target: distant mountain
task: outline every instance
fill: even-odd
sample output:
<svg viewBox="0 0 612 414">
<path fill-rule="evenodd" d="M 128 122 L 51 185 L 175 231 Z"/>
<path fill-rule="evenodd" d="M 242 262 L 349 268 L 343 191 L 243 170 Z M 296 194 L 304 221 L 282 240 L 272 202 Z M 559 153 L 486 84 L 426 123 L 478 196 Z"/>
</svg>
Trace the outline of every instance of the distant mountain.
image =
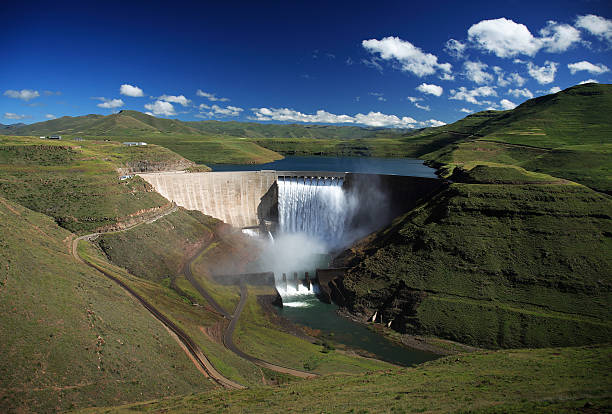
<svg viewBox="0 0 612 414">
<path fill-rule="evenodd" d="M 268 124 L 238 122 L 234 121 L 209 121 L 187 122 L 172 119 L 158 118 L 134 110 L 125 110 L 106 116 L 94 114 L 75 117 L 66 116 L 59 118 L 29 125 L 17 124 L 0 128 L 0 134 L 25 135 L 46 135 L 53 134 L 99 136 L 125 136 L 137 137 L 142 135 L 163 134 L 206 135 L 259 138 L 277 137 L 300 138 L 373 138 L 381 136 L 389 136 L 408 135 L 412 134 L 413 130 L 326 125 Z"/>
</svg>

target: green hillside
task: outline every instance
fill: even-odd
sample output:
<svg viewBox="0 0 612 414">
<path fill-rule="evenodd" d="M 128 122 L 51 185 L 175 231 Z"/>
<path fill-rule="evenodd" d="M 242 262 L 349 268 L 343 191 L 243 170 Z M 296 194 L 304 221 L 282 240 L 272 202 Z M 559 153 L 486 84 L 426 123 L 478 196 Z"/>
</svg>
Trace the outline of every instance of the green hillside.
<svg viewBox="0 0 612 414">
<path fill-rule="evenodd" d="M 52 217 L 62 226 L 74 232 L 89 232 L 98 228 L 111 226 L 119 221 L 124 221 L 135 215 L 145 213 L 166 205 L 168 201 L 152 190 L 151 186 L 139 177 L 123 180 L 118 178 L 131 170 L 179 169 L 189 167 L 193 163 L 166 149 L 158 146 L 128 147 L 115 142 L 95 141 L 65 142 L 23 137 L 0 137 L 0 196 Z"/>
<path fill-rule="evenodd" d="M 527 170 L 544 173 L 578 182 L 600 191 L 612 193 L 612 122 L 607 114 L 612 112 L 612 85 L 597 84 L 591 83 L 572 87 L 558 93 L 529 100 L 513 110 L 502 112 L 465 130 L 469 135 L 453 144 L 422 156 L 435 164 L 450 166 L 449 171 L 455 165 L 473 165 L 479 162 L 490 162 L 521 166 Z M 437 131 L 455 131 L 459 123 L 482 115 L 474 114 L 457 123 L 438 128 Z"/>
<path fill-rule="evenodd" d="M 588 348 L 574 348 L 485 352 L 449 357 L 427 363 L 415 368 L 379 372 L 350 376 L 332 376 L 294 383 L 279 387 L 256 388 L 234 392 L 214 392 L 147 402 L 115 408 L 83 410 L 84 413 L 163 412 L 198 413 L 281 413 L 285 412 L 350 413 L 389 412 L 409 413 L 432 412 L 491 413 L 583 413 L 608 412 L 611 406 L 609 371 L 611 367 L 611 347 L 592 347 Z"/>
<path fill-rule="evenodd" d="M 0 412 L 55 412 L 73 408 L 122 403 L 212 389 L 212 383 L 202 376 L 177 343 L 149 313 L 118 286 L 71 256 L 71 233 L 57 226 L 53 219 L 26 208 L 0 197 L 0 377 Z"/>
<path fill-rule="evenodd" d="M 349 308 L 366 318 L 376 312 L 397 331 L 437 336 L 486 347 L 533 347 L 589 344 L 608 340 L 612 335 L 611 313 L 612 285 L 610 274 L 612 267 L 612 199 L 585 187 L 513 168 L 479 166 L 470 171 L 457 172 L 451 177 L 455 182 L 413 211 L 395 220 L 393 225 L 356 246 L 339 260 L 352 267 L 342 282 L 342 293 Z"/>
</svg>

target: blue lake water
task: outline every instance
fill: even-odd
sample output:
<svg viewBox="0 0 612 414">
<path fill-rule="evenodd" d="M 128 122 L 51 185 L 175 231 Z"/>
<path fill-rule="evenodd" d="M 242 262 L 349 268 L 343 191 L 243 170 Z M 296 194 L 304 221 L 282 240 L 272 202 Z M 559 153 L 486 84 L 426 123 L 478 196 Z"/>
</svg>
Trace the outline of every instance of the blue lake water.
<svg viewBox="0 0 612 414">
<path fill-rule="evenodd" d="M 284 159 L 264 164 L 218 164 L 208 165 L 215 171 L 249 171 L 266 170 L 289 171 L 318 171 L 387 174 L 436 178 L 435 170 L 423 164 L 422 160 L 407 158 L 349 157 L 338 157 L 316 156 L 308 157 L 288 156 Z"/>
</svg>

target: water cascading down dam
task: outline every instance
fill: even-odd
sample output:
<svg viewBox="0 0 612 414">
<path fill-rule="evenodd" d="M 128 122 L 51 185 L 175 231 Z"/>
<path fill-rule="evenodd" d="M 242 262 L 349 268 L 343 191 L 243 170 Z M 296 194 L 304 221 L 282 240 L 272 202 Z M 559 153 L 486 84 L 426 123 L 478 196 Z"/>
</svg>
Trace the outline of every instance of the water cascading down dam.
<svg viewBox="0 0 612 414">
<path fill-rule="evenodd" d="M 139 174 L 163 196 L 183 207 L 201 211 L 236 227 L 269 239 L 274 239 L 273 254 L 268 262 L 266 271 L 272 271 L 280 295 L 285 298 L 316 293 L 317 287 L 316 268 L 328 266 L 329 253 L 341 250 L 359 238 L 388 224 L 394 218 L 413 208 L 419 200 L 435 192 L 445 184 L 442 180 L 429 178 L 387 175 L 323 172 L 285 172 L 264 170 L 248 172 L 220 172 L 190 173 L 172 172 Z"/>
</svg>

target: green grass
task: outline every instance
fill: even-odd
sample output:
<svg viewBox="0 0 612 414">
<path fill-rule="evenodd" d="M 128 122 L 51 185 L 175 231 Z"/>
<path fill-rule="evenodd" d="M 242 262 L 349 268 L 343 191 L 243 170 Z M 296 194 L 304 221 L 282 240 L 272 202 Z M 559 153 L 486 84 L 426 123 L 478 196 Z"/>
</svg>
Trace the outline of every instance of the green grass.
<svg viewBox="0 0 612 414">
<path fill-rule="evenodd" d="M 589 406 L 595 413 L 609 410 L 612 404 L 610 392 L 611 347 L 604 346 L 588 348 L 562 348 L 484 352 L 447 357 L 412 368 L 348 376 L 330 376 L 277 387 L 256 388 L 235 392 L 215 392 L 148 402 L 96 411 L 104 413 L 139 412 L 173 412 L 192 413 L 221 412 L 238 413 L 247 411 L 254 413 L 304 412 L 337 413 L 415 412 L 526 413 L 589 412 Z"/>
<path fill-rule="evenodd" d="M 24 137 L 0 137 L 0 196 L 14 201 L 31 209 L 45 214 L 54 218 L 58 224 L 74 232 L 84 234 L 99 228 L 110 226 L 144 210 L 157 208 L 169 202 L 153 191 L 150 185 L 138 177 L 122 181 L 118 179 L 121 173 L 118 169 L 125 168 L 127 164 L 145 160 L 150 157 L 141 158 L 136 149 L 131 149 L 116 143 L 106 142 L 83 142 L 78 145 L 67 145 L 63 143 Z M 161 147 L 151 147 L 148 152 L 156 156 L 150 159 L 165 159 L 169 163 L 182 158 Z"/>
<path fill-rule="evenodd" d="M 179 274 L 190 253 L 195 253 L 199 247 L 212 240 L 214 227 L 219 221 L 196 211 L 189 211 L 181 209 L 164 217 L 150 224 L 143 224 L 127 232 L 108 233 L 100 236 L 96 241 L 110 260 L 126 269 L 132 274 L 152 281 L 159 282 L 168 277 L 173 278 Z"/>
<path fill-rule="evenodd" d="M 246 353 L 279 365 L 305 371 L 311 371 L 319 374 L 350 373 L 388 369 L 391 365 L 381 361 L 353 356 L 349 356 L 343 353 L 334 351 L 326 352 L 323 346 L 311 343 L 279 330 L 279 328 L 268 319 L 255 297 L 259 294 L 274 294 L 274 290 L 249 287 L 249 296 L 241 317 L 238 322 L 234 338 L 235 344 Z"/>
<path fill-rule="evenodd" d="M 52 219 L 0 197 L 0 351 L 0 412 L 54 412 L 74 408 L 122 403 L 210 389 L 211 385 L 196 369 L 178 345 L 155 319 L 119 287 L 97 272 L 74 260 L 70 252 L 71 236 L 68 231 L 57 226 Z"/>
<path fill-rule="evenodd" d="M 609 197 L 575 184 L 528 184 L 532 180 L 543 180 L 538 174 L 527 173 L 521 178 L 520 169 L 510 170 L 506 167 L 483 166 L 452 177 L 469 178 L 470 183 L 480 179 L 510 181 L 518 184 L 477 184 L 455 183 L 423 205 L 395 221 L 392 226 L 357 248 L 349 262 L 352 267 L 343 282 L 350 308 L 368 315 L 377 311 L 393 322 L 393 327 L 403 332 L 437 336 L 484 347 L 509 347 L 589 344 L 604 341 L 612 334 L 609 303 L 612 299 L 612 284 L 609 277 L 612 261 L 609 253 L 612 248 L 612 202 Z"/>
</svg>

